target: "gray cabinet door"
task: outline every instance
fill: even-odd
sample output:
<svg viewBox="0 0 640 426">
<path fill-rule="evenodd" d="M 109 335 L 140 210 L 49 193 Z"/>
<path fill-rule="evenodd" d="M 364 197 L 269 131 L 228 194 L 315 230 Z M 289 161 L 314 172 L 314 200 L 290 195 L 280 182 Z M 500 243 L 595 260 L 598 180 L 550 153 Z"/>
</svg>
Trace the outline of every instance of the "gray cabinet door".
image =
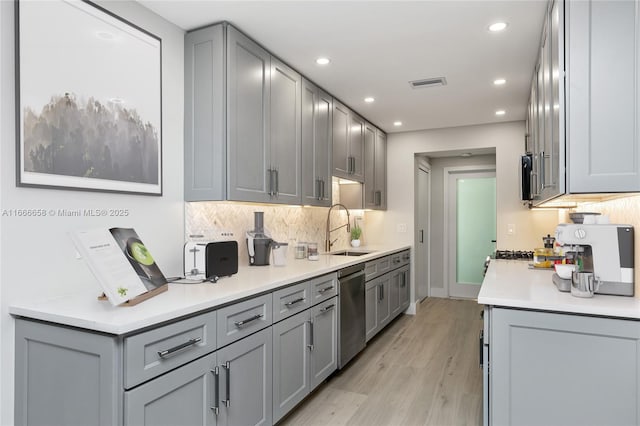
<svg viewBox="0 0 640 426">
<path fill-rule="evenodd" d="M 225 117 L 224 48 L 223 25 L 218 25 L 187 33 L 185 37 L 185 115 L 184 166 L 185 170 L 184 195 L 186 201 L 215 200 L 223 200 L 226 196 L 226 128 Z"/>
<path fill-rule="evenodd" d="M 562 314 L 494 308 L 491 315 L 490 366 L 490 413 L 492 425 L 625 425 L 638 424 L 639 406 L 637 391 L 640 387 L 640 378 L 638 349 L 640 345 L 640 322 Z"/>
<path fill-rule="evenodd" d="M 384 327 L 391 319 L 391 278 L 392 274 L 385 274 L 384 276 L 380 277 L 380 281 L 378 285 L 379 296 L 378 299 L 378 323 L 380 329 Z"/>
<path fill-rule="evenodd" d="M 273 56 L 271 62 L 270 85 L 270 158 L 271 168 L 275 174 L 275 197 L 272 197 L 271 202 L 290 204 L 301 204 L 301 100 L 302 78 L 299 74 Z"/>
<path fill-rule="evenodd" d="M 640 191 L 640 135 L 638 131 L 640 110 L 638 101 L 640 88 L 638 77 L 640 73 L 640 52 L 638 48 L 640 33 L 638 14 L 638 1 L 583 1 L 579 2 L 565 2 L 567 29 L 567 132 L 569 164 L 569 191 L 573 193 Z"/>
<path fill-rule="evenodd" d="M 216 353 L 212 353 L 133 389 L 124 393 L 124 426 L 173 426 L 177 425 L 186 426 L 207 426 L 216 424 L 216 417 L 215 410 L 219 403 L 216 399 L 217 387 L 219 383 L 216 373 Z"/>
<path fill-rule="evenodd" d="M 228 199 L 242 201 L 271 202 L 273 175 L 271 171 L 270 154 L 270 80 L 271 58 L 270 54 L 230 25 L 227 31 L 227 130 L 229 163 L 228 178 Z"/>
<path fill-rule="evenodd" d="M 275 423 L 307 396 L 310 390 L 309 376 L 310 364 L 310 353 L 312 349 L 311 324 L 311 310 L 306 310 L 302 312 L 273 325 L 273 419 Z"/>
<path fill-rule="evenodd" d="M 379 324 L 378 319 L 379 315 L 378 312 L 380 308 L 379 304 L 380 290 L 379 288 L 380 278 L 376 278 L 365 283 L 365 316 L 366 340 L 368 341 L 379 331 Z"/>
<path fill-rule="evenodd" d="M 302 203 L 307 205 L 322 206 L 331 206 L 331 182 L 330 151 L 332 136 L 332 97 L 307 80 L 303 79 L 301 120 L 302 134 Z"/>
<path fill-rule="evenodd" d="M 338 304 L 337 296 L 330 299 L 315 306 L 311 310 L 311 316 L 313 335 L 313 345 L 311 353 L 310 368 L 310 390 L 314 389 L 330 376 L 337 368 L 337 358 L 338 352 L 337 348 L 338 318 L 337 314 Z"/>
<path fill-rule="evenodd" d="M 349 150 L 349 138 L 350 112 L 348 108 L 334 99 L 333 104 L 333 113 L 332 151 L 333 175 L 339 177 L 350 179 L 351 164 Z"/>
<path fill-rule="evenodd" d="M 364 151 L 365 145 L 364 141 L 365 129 L 365 120 L 351 112 L 350 114 L 349 137 L 348 139 L 349 153 L 352 163 L 351 171 L 349 179 L 364 183 Z"/>
<path fill-rule="evenodd" d="M 121 397 L 122 393 L 121 353 L 122 349 L 115 338 L 103 335 L 17 319 L 15 325 L 15 425 L 73 425 L 82 426 L 97 425 L 104 426 L 121 424 Z"/>
<path fill-rule="evenodd" d="M 400 312 L 402 312 L 408 308 L 410 304 L 410 267 L 406 266 L 401 269 L 400 284 L 399 292 L 400 304 Z"/>
<path fill-rule="evenodd" d="M 364 208 L 375 209 L 376 207 L 376 191 L 377 191 L 375 178 L 376 176 L 376 155 L 375 150 L 376 146 L 376 128 L 369 123 L 365 123 L 364 132 L 364 188 Z"/>
<path fill-rule="evenodd" d="M 376 129 L 375 152 L 375 170 L 374 187 L 376 192 L 374 194 L 375 209 L 386 210 L 387 206 L 387 188 L 386 184 L 387 176 L 386 164 L 387 156 L 387 135 L 378 129 Z"/>
<path fill-rule="evenodd" d="M 389 283 L 389 295 L 388 293 L 389 301 L 390 319 L 395 318 L 400 312 L 400 285 L 403 277 L 403 273 L 399 269 L 394 271 L 390 274 Z"/>
<path fill-rule="evenodd" d="M 272 425 L 272 328 L 270 327 L 236 342 L 218 351 L 218 363 L 220 367 L 220 407 L 219 424 L 226 426 L 241 425 Z"/>
</svg>

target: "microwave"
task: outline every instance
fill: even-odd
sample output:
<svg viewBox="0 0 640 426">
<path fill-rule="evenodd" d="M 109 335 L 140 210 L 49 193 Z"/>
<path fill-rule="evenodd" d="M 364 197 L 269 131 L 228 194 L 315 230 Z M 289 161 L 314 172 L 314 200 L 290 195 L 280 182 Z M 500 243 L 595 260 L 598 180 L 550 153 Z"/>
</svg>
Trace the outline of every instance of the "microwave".
<svg viewBox="0 0 640 426">
<path fill-rule="evenodd" d="M 519 172 L 521 185 L 520 186 L 520 197 L 522 201 L 529 201 L 533 200 L 532 186 L 533 156 L 532 154 L 525 154 L 520 157 L 520 163 Z"/>
</svg>

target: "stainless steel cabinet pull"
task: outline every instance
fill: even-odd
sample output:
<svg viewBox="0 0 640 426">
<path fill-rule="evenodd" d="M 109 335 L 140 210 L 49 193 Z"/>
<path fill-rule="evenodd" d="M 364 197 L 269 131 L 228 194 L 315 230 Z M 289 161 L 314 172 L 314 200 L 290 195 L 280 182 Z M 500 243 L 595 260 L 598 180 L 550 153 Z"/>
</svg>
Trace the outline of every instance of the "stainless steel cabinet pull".
<svg viewBox="0 0 640 426">
<path fill-rule="evenodd" d="M 314 330 L 313 323 L 312 321 L 308 321 L 309 326 L 310 338 L 310 344 L 307 345 L 310 350 L 313 351 L 314 349 Z"/>
<path fill-rule="evenodd" d="M 380 285 L 379 283 L 378 287 L 379 291 L 378 290 L 379 296 L 378 294 L 379 300 L 380 301 L 384 300 L 383 299 L 383 285 Z"/>
<path fill-rule="evenodd" d="M 420 243 L 424 243 L 424 230 L 420 230 Z"/>
<path fill-rule="evenodd" d="M 269 195 L 273 197 L 275 195 L 274 188 L 274 170 L 271 168 L 268 169 L 269 177 Z"/>
<path fill-rule="evenodd" d="M 219 370 L 218 366 L 215 366 L 213 370 L 211 370 L 212 375 L 213 374 L 215 382 L 214 385 L 214 389 L 215 393 L 214 402 L 213 406 L 211 408 L 217 416 L 219 413 L 219 407 L 218 403 L 219 399 Z"/>
<path fill-rule="evenodd" d="M 319 293 L 323 293 L 327 291 L 332 290 L 334 288 L 333 284 L 332 286 L 326 287 L 318 290 Z"/>
<path fill-rule="evenodd" d="M 289 302 L 285 303 L 285 306 L 290 307 L 298 303 L 305 301 L 305 299 L 306 298 L 302 297 Z"/>
<path fill-rule="evenodd" d="M 541 191 L 545 189 L 546 178 L 545 163 L 545 158 L 544 151 L 543 151 L 539 153 L 540 161 L 539 159 L 540 175 L 540 185 Z"/>
<path fill-rule="evenodd" d="M 381 204 L 381 191 L 377 190 L 379 191 L 375 191 L 374 196 L 374 202 L 376 206 L 380 206 Z"/>
<path fill-rule="evenodd" d="M 179 351 L 195 345 L 202 341 L 202 338 L 193 338 L 186 342 L 166 350 L 158 351 L 157 353 L 160 358 L 164 358 L 172 355 Z"/>
<path fill-rule="evenodd" d="M 404 272 L 402 273 L 401 274 L 401 279 L 402 277 L 401 283 L 401 287 L 405 287 L 406 283 L 406 277 Z"/>
<path fill-rule="evenodd" d="M 276 168 L 275 172 L 274 170 L 275 176 L 275 196 L 278 197 L 279 195 L 279 170 Z"/>
<path fill-rule="evenodd" d="M 320 178 L 317 178 L 315 182 L 315 191 L 314 196 L 316 199 L 317 200 L 321 200 L 321 187 L 322 183 Z"/>
<path fill-rule="evenodd" d="M 483 351 L 484 339 L 484 330 L 481 330 L 479 336 L 479 366 L 482 370 L 483 367 L 484 361 Z"/>
<path fill-rule="evenodd" d="M 396 264 L 400 263 L 401 262 L 400 258 L 397 257 L 393 259 L 393 263 Z"/>
<path fill-rule="evenodd" d="M 225 404 L 226 408 L 230 406 L 230 363 L 228 360 L 226 363 L 221 366 L 226 369 L 226 399 L 221 401 Z"/>
<path fill-rule="evenodd" d="M 331 304 L 319 310 L 320 313 L 323 313 L 328 311 L 334 308 L 336 306 L 333 304 Z"/>
<path fill-rule="evenodd" d="M 322 200 L 326 199 L 325 184 L 325 182 L 323 178 L 321 181 L 321 198 Z"/>
<path fill-rule="evenodd" d="M 235 322 L 233 323 L 237 326 L 235 327 L 240 327 L 257 320 L 262 318 L 264 316 L 261 314 L 259 314 L 252 317 L 248 318 L 247 319 Z"/>
</svg>

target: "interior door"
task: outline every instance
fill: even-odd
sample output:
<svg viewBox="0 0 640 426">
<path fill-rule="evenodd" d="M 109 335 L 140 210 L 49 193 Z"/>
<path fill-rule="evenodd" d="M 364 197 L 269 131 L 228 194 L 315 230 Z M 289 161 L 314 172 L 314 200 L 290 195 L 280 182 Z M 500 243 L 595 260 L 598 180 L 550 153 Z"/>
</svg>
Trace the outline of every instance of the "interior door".
<svg viewBox="0 0 640 426">
<path fill-rule="evenodd" d="M 417 201 L 418 211 L 416 217 L 416 228 L 417 232 L 415 245 L 416 249 L 416 283 L 416 301 L 419 302 L 428 296 L 429 276 L 429 233 L 430 189 L 430 171 L 425 165 L 419 164 L 417 171 L 418 176 L 417 183 Z"/>
<path fill-rule="evenodd" d="M 483 265 L 487 255 L 493 251 L 493 240 L 496 240 L 496 185 L 495 170 L 491 171 L 472 171 L 450 172 L 448 179 L 448 220 L 447 224 L 448 240 L 448 270 L 449 296 L 460 298 L 477 298 L 478 293 L 483 279 Z"/>
</svg>

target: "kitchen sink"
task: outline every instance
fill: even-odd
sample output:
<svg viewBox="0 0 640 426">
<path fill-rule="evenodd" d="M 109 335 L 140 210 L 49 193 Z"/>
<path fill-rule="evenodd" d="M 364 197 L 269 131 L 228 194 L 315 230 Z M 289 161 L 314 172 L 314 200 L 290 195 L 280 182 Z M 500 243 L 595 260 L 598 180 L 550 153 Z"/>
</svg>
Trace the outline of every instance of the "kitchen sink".
<svg viewBox="0 0 640 426">
<path fill-rule="evenodd" d="M 360 256 L 372 253 L 371 251 L 357 251 L 344 250 L 340 251 L 337 251 L 329 254 L 332 254 L 330 255 L 345 256 Z"/>
</svg>

